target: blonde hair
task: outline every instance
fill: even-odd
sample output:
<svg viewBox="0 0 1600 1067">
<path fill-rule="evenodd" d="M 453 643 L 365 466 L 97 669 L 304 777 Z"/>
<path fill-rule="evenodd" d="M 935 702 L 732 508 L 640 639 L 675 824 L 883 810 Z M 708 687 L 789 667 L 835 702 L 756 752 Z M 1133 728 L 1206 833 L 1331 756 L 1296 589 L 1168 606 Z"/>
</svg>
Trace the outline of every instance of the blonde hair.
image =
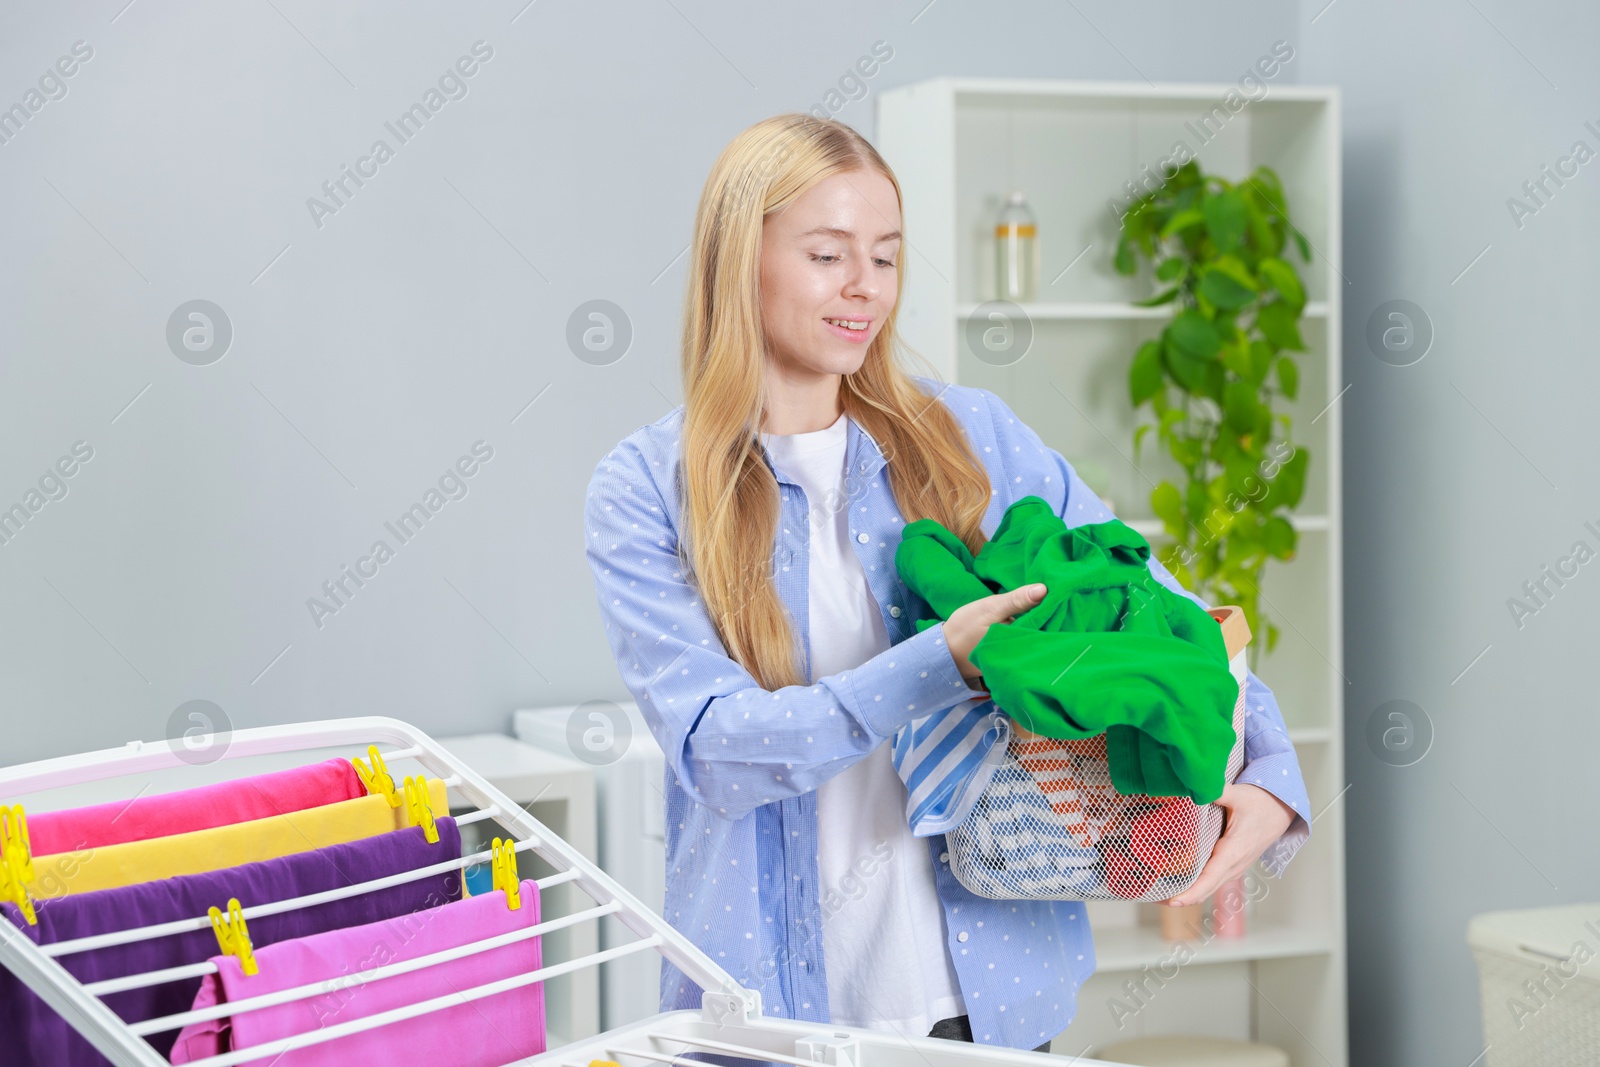
<svg viewBox="0 0 1600 1067">
<path fill-rule="evenodd" d="M 767 690 L 810 683 L 801 670 L 803 651 L 775 583 L 771 559 L 780 512 L 779 485 L 761 456 L 758 434 L 765 405 L 765 343 L 760 304 L 760 262 L 764 220 L 833 174 L 871 170 L 888 178 L 901 201 L 899 184 L 885 161 L 858 132 L 835 120 L 796 113 L 767 118 L 738 134 L 720 155 L 706 181 L 696 216 L 682 336 L 682 373 L 685 407 L 682 441 L 680 559 L 694 579 L 728 653 Z M 869 433 L 883 451 L 891 490 L 907 523 L 925 517 L 937 519 L 976 553 L 986 539 L 980 526 L 991 500 L 991 483 L 958 422 L 940 400 L 929 396 L 894 362 L 896 313 L 891 310 L 857 372 L 841 376 L 842 411 Z M 905 242 L 896 267 L 903 288 Z"/>
</svg>

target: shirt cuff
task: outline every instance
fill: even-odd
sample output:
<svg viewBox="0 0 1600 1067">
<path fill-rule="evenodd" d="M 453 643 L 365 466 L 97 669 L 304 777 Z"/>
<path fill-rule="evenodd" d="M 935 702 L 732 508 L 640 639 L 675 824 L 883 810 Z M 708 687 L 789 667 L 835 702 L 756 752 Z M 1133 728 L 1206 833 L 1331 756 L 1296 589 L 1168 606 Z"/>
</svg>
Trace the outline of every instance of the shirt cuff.
<svg viewBox="0 0 1600 1067">
<path fill-rule="evenodd" d="M 1268 872 L 1274 876 L 1281 876 L 1290 861 L 1310 835 L 1311 812 L 1302 779 L 1295 773 L 1298 764 L 1292 751 L 1260 756 L 1248 763 L 1236 780 L 1237 784 L 1254 785 L 1266 791 L 1291 808 L 1296 814 L 1283 834 L 1265 850 L 1260 859 Z"/>
<path fill-rule="evenodd" d="M 904 640 L 858 667 L 846 672 L 855 701 L 858 717 L 880 737 L 887 738 L 908 721 L 941 711 L 974 696 L 975 692 L 961 675 L 945 640 L 944 625 L 941 621 Z"/>
</svg>

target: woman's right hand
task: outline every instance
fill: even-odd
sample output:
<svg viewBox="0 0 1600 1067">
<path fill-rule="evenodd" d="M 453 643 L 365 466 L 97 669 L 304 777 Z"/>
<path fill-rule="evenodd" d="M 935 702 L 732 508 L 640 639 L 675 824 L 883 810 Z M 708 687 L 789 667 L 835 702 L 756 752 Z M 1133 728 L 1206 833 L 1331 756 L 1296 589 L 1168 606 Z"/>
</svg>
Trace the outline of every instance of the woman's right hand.
<svg viewBox="0 0 1600 1067">
<path fill-rule="evenodd" d="M 970 681 L 982 673 L 970 660 L 970 653 L 992 624 L 1010 622 L 1015 615 L 1023 613 L 1038 604 L 1045 594 L 1046 586 L 1040 582 L 1014 590 L 977 599 L 955 610 L 943 624 L 946 643 L 962 676 Z"/>
</svg>

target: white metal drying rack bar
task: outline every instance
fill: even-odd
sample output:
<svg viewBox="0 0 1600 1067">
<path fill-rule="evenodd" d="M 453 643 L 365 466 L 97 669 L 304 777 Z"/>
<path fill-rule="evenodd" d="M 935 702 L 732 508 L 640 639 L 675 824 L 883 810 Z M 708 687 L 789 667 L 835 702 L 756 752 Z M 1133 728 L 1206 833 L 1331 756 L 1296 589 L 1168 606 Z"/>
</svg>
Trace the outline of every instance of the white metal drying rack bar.
<svg viewBox="0 0 1600 1067">
<path fill-rule="evenodd" d="M 641 951 L 656 950 L 705 991 L 701 1010 L 669 1012 L 517 1062 L 532 1067 L 585 1067 L 595 1057 L 635 1067 L 664 1063 L 697 1063 L 682 1056 L 695 1050 L 788 1065 L 827 1063 L 843 1067 L 975 1067 L 979 1064 L 1039 1065 L 1052 1063 L 1034 1053 L 848 1028 L 762 1017 L 759 993 L 744 988 L 698 947 L 572 847 L 417 728 L 392 718 L 364 717 L 235 731 L 227 739 L 223 759 L 376 743 L 400 746 L 382 753 L 386 761 L 414 759 L 479 809 L 456 817 L 458 825 L 494 817 L 517 842 L 516 849 L 535 851 L 558 872 L 537 882 L 541 888 L 574 881 L 598 906 L 534 926 L 343 979 L 374 981 L 456 959 L 606 915 L 615 915 L 639 940 L 515 976 L 251 1048 L 195 1061 L 192 1067 L 226 1067 L 329 1041 L 477 1000 Z M 290 989 L 209 1010 L 198 1010 L 129 1025 L 99 999 L 111 992 L 215 971 L 208 962 L 83 985 L 56 960 L 59 956 L 209 927 L 208 918 L 195 918 L 41 946 L 0 920 L 0 961 L 118 1067 L 166 1067 L 167 1062 L 142 1037 L 204 1019 L 262 1009 L 320 993 L 321 986 Z M 0 769 L 0 799 L 134 773 L 180 768 L 184 762 L 168 743 L 134 741 L 125 746 Z M 338 889 L 244 908 L 245 919 L 311 906 L 484 862 L 487 852 Z"/>
<path fill-rule="evenodd" d="M 488 861 L 492 854 L 491 850 L 417 869 L 312 894 L 246 907 L 242 913 L 246 920 L 296 910 L 387 888 Z M 40 947 L 47 956 L 55 957 L 198 930 L 210 929 L 209 916 L 190 918 L 56 942 Z M 578 872 L 568 871 L 537 881 L 541 890 L 554 885 L 574 880 Z M 535 845 L 530 841 L 522 841 L 513 846 L 519 852 L 531 850 Z"/>
</svg>

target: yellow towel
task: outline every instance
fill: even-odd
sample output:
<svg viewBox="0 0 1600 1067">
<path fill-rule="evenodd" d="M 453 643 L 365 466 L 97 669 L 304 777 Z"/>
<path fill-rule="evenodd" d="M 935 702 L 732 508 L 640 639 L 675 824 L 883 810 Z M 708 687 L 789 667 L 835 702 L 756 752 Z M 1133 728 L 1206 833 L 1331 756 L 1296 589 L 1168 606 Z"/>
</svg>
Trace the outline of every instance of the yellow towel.
<svg viewBox="0 0 1600 1067">
<path fill-rule="evenodd" d="M 409 826 L 406 807 L 391 808 L 383 795 L 368 796 L 222 827 L 33 858 L 34 878 L 28 889 L 37 901 L 73 894 L 122 887 L 163 878 L 202 873 L 351 842 Z M 430 806 L 437 818 L 448 814 L 446 787 L 441 779 L 431 778 L 427 781 Z"/>
</svg>

